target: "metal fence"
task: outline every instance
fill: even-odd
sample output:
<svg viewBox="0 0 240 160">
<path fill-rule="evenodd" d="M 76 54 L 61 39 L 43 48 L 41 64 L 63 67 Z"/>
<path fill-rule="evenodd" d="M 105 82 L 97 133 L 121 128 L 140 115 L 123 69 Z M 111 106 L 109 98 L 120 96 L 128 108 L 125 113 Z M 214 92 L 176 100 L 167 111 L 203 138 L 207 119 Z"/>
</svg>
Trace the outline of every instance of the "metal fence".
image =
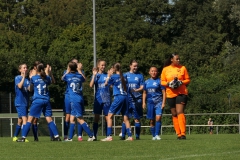
<svg viewBox="0 0 240 160">
<path fill-rule="evenodd" d="M 15 129 L 15 125 L 17 124 L 17 114 L 15 113 L 13 114 L 0 114 L 0 136 L 2 137 L 6 137 L 13 136 L 13 133 Z M 215 133 L 218 134 L 219 132 L 219 128 L 222 127 L 236 127 L 238 130 L 239 135 L 240 133 L 240 113 L 197 113 L 195 114 L 186 114 L 186 116 L 202 116 L 223 115 L 227 115 L 238 116 L 238 124 L 224 124 L 212 125 L 215 129 Z M 56 109 L 52 117 L 57 126 L 59 130 L 60 135 L 64 136 L 63 134 L 64 116 L 62 112 L 56 112 Z M 41 136 L 45 136 L 48 135 L 47 126 L 47 122 L 46 122 L 44 117 L 41 117 L 38 123 L 39 128 L 39 132 Z M 113 134 L 115 135 L 119 133 L 120 133 L 121 125 L 116 123 L 118 118 L 122 117 L 120 116 L 122 115 L 115 115 L 113 119 Z M 190 125 L 186 125 L 188 133 L 189 134 L 191 134 L 191 128 L 197 127 L 201 127 L 208 128 L 209 126 L 205 124 L 192 124 Z M 104 129 L 103 131 L 104 125 L 104 116 L 101 116 L 99 131 L 99 135 L 104 135 Z M 93 115 L 91 114 L 92 110 L 88 110 L 86 111 L 90 113 L 89 115 L 84 115 L 84 119 L 85 118 L 87 122 L 93 122 Z M 171 128 L 172 130 L 173 135 L 174 133 L 173 125 L 162 125 L 161 132 L 161 134 L 164 134 L 164 130 L 167 128 Z M 163 117 L 171 116 L 171 114 L 163 114 Z M 131 125 L 134 135 L 135 133 L 135 127 Z M 144 125 L 146 126 L 140 126 L 143 128 L 149 128 L 149 126 Z M 146 115 L 144 115 L 144 118 L 146 118 Z M 31 132 L 30 135 L 31 137 Z"/>
</svg>

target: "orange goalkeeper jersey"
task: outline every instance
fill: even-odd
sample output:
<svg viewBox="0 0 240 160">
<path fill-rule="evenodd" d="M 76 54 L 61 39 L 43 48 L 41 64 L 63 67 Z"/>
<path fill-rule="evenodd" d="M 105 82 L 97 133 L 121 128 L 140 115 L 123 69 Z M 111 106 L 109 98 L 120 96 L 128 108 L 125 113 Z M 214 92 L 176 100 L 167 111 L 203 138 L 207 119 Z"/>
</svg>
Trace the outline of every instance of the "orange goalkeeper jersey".
<svg viewBox="0 0 240 160">
<path fill-rule="evenodd" d="M 165 86 L 166 88 L 166 97 L 169 98 L 173 98 L 179 95 L 179 94 L 183 94 L 187 95 L 188 93 L 188 91 L 186 85 L 190 83 L 190 78 L 187 71 L 186 67 L 184 66 L 178 65 L 180 66 L 174 66 L 171 65 L 164 67 L 161 74 L 161 85 Z M 173 81 L 175 77 L 179 78 L 177 79 L 183 82 L 183 84 L 177 88 L 175 89 L 173 89 L 167 86 L 167 83 Z"/>
</svg>

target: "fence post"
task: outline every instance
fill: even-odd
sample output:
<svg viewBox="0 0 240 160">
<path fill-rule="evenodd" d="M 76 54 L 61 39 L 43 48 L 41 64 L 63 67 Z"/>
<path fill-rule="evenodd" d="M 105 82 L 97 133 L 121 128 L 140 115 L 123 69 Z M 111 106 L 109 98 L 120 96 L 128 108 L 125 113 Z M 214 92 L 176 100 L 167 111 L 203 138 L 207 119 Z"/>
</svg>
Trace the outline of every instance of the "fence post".
<svg viewBox="0 0 240 160">
<path fill-rule="evenodd" d="M 60 117 L 62 118 L 62 137 L 64 137 L 64 116 Z"/>
<path fill-rule="evenodd" d="M 11 137 L 13 137 L 13 130 L 12 126 L 13 126 L 12 118 L 10 118 L 10 127 Z"/>
<path fill-rule="evenodd" d="M 188 126 L 189 130 L 189 136 L 190 134 L 190 126 Z"/>
<path fill-rule="evenodd" d="M 217 129 L 216 130 L 218 135 L 218 126 L 216 126 Z"/>
<path fill-rule="evenodd" d="M 106 117 L 103 115 L 103 111 L 102 113 L 102 137 L 104 132 L 103 131 L 104 131 L 104 127 L 103 122 L 104 124 L 103 117 Z M 107 127 L 106 125 L 105 127 Z"/>
</svg>

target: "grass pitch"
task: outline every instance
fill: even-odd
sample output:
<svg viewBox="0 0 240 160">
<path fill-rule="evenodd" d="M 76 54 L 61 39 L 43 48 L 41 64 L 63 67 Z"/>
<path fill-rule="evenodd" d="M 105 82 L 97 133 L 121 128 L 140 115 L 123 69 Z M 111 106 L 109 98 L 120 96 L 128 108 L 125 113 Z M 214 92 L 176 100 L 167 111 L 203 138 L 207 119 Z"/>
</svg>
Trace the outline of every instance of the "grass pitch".
<svg viewBox="0 0 240 160">
<path fill-rule="evenodd" d="M 100 139 L 104 137 L 98 137 L 98 141 L 91 142 L 87 142 L 87 136 L 83 137 L 84 141 L 78 142 L 76 136 L 73 142 L 52 142 L 49 137 L 39 137 L 39 142 L 34 142 L 32 137 L 28 137 L 29 143 L 22 143 L 12 142 L 12 138 L 8 137 L 9 138 L 4 137 L 0 138 L 0 159 L 35 159 L 82 159 L 86 160 L 91 159 L 106 159 L 110 160 L 121 159 L 152 160 L 177 160 L 181 159 L 188 160 L 192 159 L 197 160 L 235 160 L 240 158 L 240 134 L 221 134 L 219 135 L 187 135 L 187 140 L 177 140 L 175 135 L 162 135 L 160 141 L 152 141 L 150 136 L 141 136 L 141 140 L 127 141 L 120 141 L 118 136 L 114 137 L 112 142 L 101 142 Z"/>
</svg>

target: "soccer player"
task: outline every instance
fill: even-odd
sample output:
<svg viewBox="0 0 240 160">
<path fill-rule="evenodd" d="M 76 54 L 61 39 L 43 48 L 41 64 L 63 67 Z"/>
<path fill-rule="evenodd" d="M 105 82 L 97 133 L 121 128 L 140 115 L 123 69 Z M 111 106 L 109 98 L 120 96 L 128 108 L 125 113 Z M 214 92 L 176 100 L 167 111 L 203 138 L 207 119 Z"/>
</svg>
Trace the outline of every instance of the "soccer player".
<svg viewBox="0 0 240 160">
<path fill-rule="evenodd" d="M 95 87 L 95 91 L 94 108 L 93 110 L 94 114 L 94 118 L 93 129 L 95 140 L 97 140 L 98 124 L 100 117 L 101 113 L 102 115 L 102 110 L 106 120 L 105 127 L 105 132 L 107 132 L 107 117 L 111 102 L 110 92 L 110 88 L 109 85 L 105 85 L 105 82 L 108 75 L 105 71 L 106 63 L 104 60 L 99 60 L 97 64 L 97 68 L 93 68 L 92 72 L 93 72 L 92 78 L 90 82 L 90 87 L 96 86 Z M 107 133 L 106 134 L 107 136 Z"/>
<path fill-rule="evenodd" d="M 130 71 L 124 74 L 127 78 L 128 93 L 129 107 L 129 113 L 130 113 L 129 117 L 133 116 L 135 122 L 136 140 L 139 140 L 140 138 L 141 127 L 140 118 L 142 118 L 143 114 L 142 101 L 142 93 L 144 82 L 144 78 L 142 74 L 138 72 L 138 64 L 136 60 L 131 60 L 130 65 Z M 122 123 L 122 133 L 120 134 L 121 136 L 120 140 L 125 140 L 125 136 L 126 128 L 125 123 Z"/>
<path fill-rule="evenodd" d="M 166 92 L 167 102 L 170 107 L 172 116 L 173 125 L 175 130 L 178 137 L 176 138 L 179 140 L 185 140 L 186 138 L 186 121 L 184 111 L 185 107 L 187 103 L 187 99 L 188 91 L 186 85 L 190 84 L 190 78 L 187 71 L 186 67 L 181 65 L 180 62 L 180 58 L 178 54 L 171 54 L 164 64 L 164 67 L 161 74 L 161 84 L 166 87 Z"/>
<path fill-rule="evenodd" d="M 32 122 L 34 117 L 36 118 L 40 117 L 42 111 L 54 135 L 54 137 L 53 141 L 61 141 L 60 137 L 59 136 L 57 128 L 52 119 L 52 111 L 50 103 L 50 99 L 48 90 L 48 86 L 50 85 L 53 78 L 51 70 L 51 67 L 48 65 L 45 69 L 43 64 L 41 63 L 37 65 L 36 70 L 36 75 L 32 76 L 30 80 L 30 86 L 32 90 L 32 87 L 34 91 L 33 100 L 30 109 L 29 116 L 27 122 L 28 123 L 23 124 L 22 137 L 21 139 L 17 140 L 17 142 L 26 142 L 26 138 Z"/>
<path fill-rule="evenodd" d="M 78 124 L 79 122 L 82 126 L 82 127 L 88 135 L 89 136 L 88 141 L 94 141 L 95 138 L 92 133 L 86 122 L 84 121 L 83 116 L 84 111 L 83 102 L 83 97 L 81 87 L 82 89 L 82 84 L 85 80 L 85 78 L 81 70 L 75 62 L 69 62 L 67 72 L 63 75 L 62 80 L 63 80 L 68 83 L 67 84 L 68 89 L 69 101 L 71 106 L 70 125 L 70 131 L 68 139 L 65 139 L 65 141 L 72 141 L 73 136 L 74 132 L 75 124 L 75 117 L 77 118 Z"/>
<path fill-rule="evenodd" d="M 20 75 L 16 76 L 15 79 L 15 91 L 16 95 L 15 100 L 15 105 L 18 115 L 18 124 L 17 124 L 13 138 L 14 143 L 15 142 L 18 140 L 17 136 L 18 136 L 20 131 L 21 131 L 22 124 L 26 124 L 27 121 L 28 109 L 29 94 L 28 94 L 30 90 L 30 83 L 28 79 L 26 78 L 28 69 L 26 64 L 23 64 L 19 65 L 18 69 L 20 73 Z"/>
<path fill-rule="evenodd" d="M 126 141 L 133 141 L 128 115 L 128 98 L 127 94 L 126 77 L 123 76 L 120 63 L 115 63 L 112 68 L 108 71 L 108 77 L 106 78 L 105 85 L 112 85 L 113 87 L 113 93 L 114 99 L 111 105 L 109 110 L 108 115 L 107 126 L 108 124 L 107 133 L 107 137 L 101 140 L 102 141 L 112 141 L 112 118 L 114 114 L 119 114 L 121 111 L 122 117 L 123 115 L 123 120 L 126 126 L 126 130 L 128 135 L 128 139 L 127 137 Z M 115 73 L 115 74 L 112 73 L 116 72 Z"/>
<path fill-rule="evenodd" d="M 69 124 L 70 122 L 71 106 L 69 101 L 70 97 L 69 99 L 68 88 L 69 90 L 68 85 L 67 85 L 65 93 L 64 105 L 63 112 L 65 113 L 64 130 L 64 139 L 67 139 L 68 137 Z M 78 124 L 78 141 L 82 141 L 83 139 L 82 140 L 82 135 L 83 129 L 81 124 L 80 123 L 76 123 Z M 79 68 L 81 68 L 82 74 L 84 77 L 84 73 L 83 73 L 82 68 L 82 64 L 77 62 L 79 61 L 78 60 L 74 58 L 69 62 L 73 62 L 77 64 Z M 64 75 L 67 71 L 66 69 L 63 74 Z M 83 103 L 82 106 L 84 106 Z M 82 88 L 81 89 L 82 91 Z"/>
<path fill-rule="evenodd" d="M 41 117 L 34 117 L 33 120 L 32 125 L 32 129 L 34 137 L 34 141 L 39 141 L 38 136 L 38 119 Z M 37 74 L 36 69 L 37 69 L 37 65 L 38 65 L 42 62 L 38 61 L 35 61 L 31 70 L 30 71 L 30 75 L 33 76 Z M 50 140 L 52 141 L 54 138 L 54 136 L 50 128 L 49 124 L 48 123 L 48 127 L 50 135 Z M 31 96 L 30 100 L 31 98 L 30 102 L 32 102 L 32 98 L 33 94 L 34 93 L 30 92 L 32 96 Z M 53 83 L 55 83 L 55 80 L 53 76 L 52 79 L 53 77 L 52 82 Z"/>
<path fill-rule="evenodd" d="M 159 135 L 161 127 L 161 120 L 163 108 L 165 107 L 165 102 L 166 96 L 165 91 L 165 87 L 162 86 L 161 83 L 160 79 L 158 77 L 158 69 L 155 67 L 151 67 L 149 71 L 151 78 L 145 81 L 144 86 L 143 97 L 143 101 L 142 106 L 144 110 L 146 107 L 146 100 L 147 102 L 147 118 L 150 119 L 150 130 L 152 134 L 153 137 L 152 140 L 159 140 L 161 139 Z"/>
</svg>

